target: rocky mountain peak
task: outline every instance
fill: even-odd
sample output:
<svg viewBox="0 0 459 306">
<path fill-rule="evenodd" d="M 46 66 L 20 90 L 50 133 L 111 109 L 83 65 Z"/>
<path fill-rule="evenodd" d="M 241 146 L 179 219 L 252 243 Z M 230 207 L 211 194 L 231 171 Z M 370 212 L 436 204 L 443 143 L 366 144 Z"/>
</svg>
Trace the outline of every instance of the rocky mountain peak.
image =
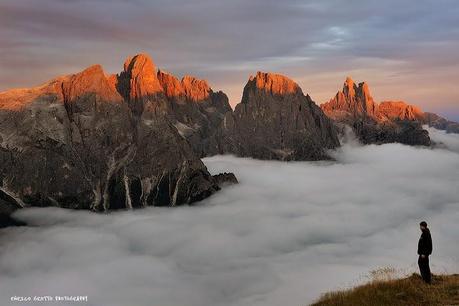
<svg viewBox="0 0 459 306">
<path fill-rule="evenodd" d="M 359 91 L 362 95 L 363 96 L 368 99 L 371 98 L 370 90 L 369 87 L 368 83 L 364 82 L 360 82 L 362 83 L 359 83 Z"/>
<path fill-rule="evenodd" d="M 114 102 L 121 102 L 122 98 L 116 91 L 110 83 L 104 72 L 102 67 L 99 65 L 93 65 L 78 73 L 70 76 L 63 81 L 62 86 L 62 93 L 64 98 L 64 102 L 69 102 L 84 95 L 91 94 L 95 94 L 101 98 L 102 100 Z"/>
<path fill-rule="evenodd" d="M 377 117 L 377 106 L 370 94 L 370 90 L 368 84 L 364 82 L 359 83 L 357 87 L 351 77 L 347 77 L 343 86 L 343 90 L 338 92 L 330 101 L 321 105 L 321 107 L 330 117 L 335 118 L 344 116 L 359 117 L 363 117 L 367 116 L 372 117 Z"/>
<path fill-rule="evenodd" d="M 262 72 L 258 71 L 256 75 L 250 77 L 248 82 L 246 86 L 247 88 L 260 89 L 264 90 L 272 94 L 280 95 L 291 94 L 302 93 L 301 88 L 294 81 L 287 77 L 280 74 Z"/>
<path fill-rule="evenodd" d="M 166 72 L 162 71 L 158 71 L 157 76 L 166 96 L 169 98 L 185 97 L 187 99 L 196 102 L 206 100 L 210 95 L 212 91 L 206 80 L 202 80 L 188 75 L 185 76 L 180 80 L 174 76 Z"/>
<path fill-rule="evenodd" d="M 141 53 L 134 56 L 131 56 L 126 59 L 124 63 L 124 71 L 129 73 L 134 77 L 140 75 L 153 75 L 156 71 L 156 67 L 152 59 L 148 54 Z"/>
<path fill-rule="evenodd" d="M 372 98 L 368 84 L 364 82 L 359 83 L 357 87 L 348 76 L 344 84 L 343 91 L 339 91 L 330 101 L 321 105 L 322 110 L 343 130 L 345 125 L 351 126 L 358 138 L 365 144 L 374 143 L 384 143 L 397 142 L 412 145 L 430 145 L 430 139 L 427 131 L 422 129 L 421 123 L 424 115 L 420 109 L 400 101 L 386 101 L 378 105 Z"/>
<path fill-rule="evenodd" d="M 206 80 L 204 80 L 198 79 L 192 76 L 186 76 L 182 77 L 181 83 L 187 97 L 191 100 L 195 101 L 199 101 L 204 100 L 208 98 L 211 91 L 211 89 Z"/>
<path fill-rule="evenodd" d="M 391 120 L 410 120 L 412 121 L 417 120 L 421 120 L 424 118 L 424 114 L 421 109 L 416 106 L 408 104 L 402 101 L 384 101 L 379 104 L 378 110 L 381 116 L 385 116 L 387 118 Z"/>
<path fill-rule="evenodd" d="M 351 96 L 351 97 L 355 96 L 356 87 L 355 89 L 355 83 L 351 77 L 349 76 L 348 76 L 345 81 L 343 85 L 343 92 L 347 97 Z"/>
<path fill-rule="evenodd" d="M 316 160 L 329 158 L 326 151 L 338 147 L 339 143 L 335 128 L 331 121 L 313 101 L 309 96 L 305 96 L 299 86 L 292 80 L 282 75 L 270 73 L 258 72 L 255 76 L 251 76 L 244 89 L 242 100 L 235 108 L 234 112 L 226 112 L 222 125 L 222 131 L 221 142 L 222 152 L 262 159 L 297 160 Z"/>
<path fill-rule="evenodd" d="M 157 74 L 157 77 L 162 87 L 165 94 L 168 98 L 173 98 L 186 95 L 185 94 L 185 92 L 179 79 L 174 76 L 173 75 L 161 70 L 159 70 Z"/>
<path fill-rule="evenodd" d="M 183 91 L 184 84 L 189 86 L 191 97 L 201 97 L 199 89 L 209 91 L 208 83 L 192 78 L 185 78 L 184 83 L 165 73 L 156 73 L 156 68 L 150 57 L 143 53 L 126 60 L 121 74 L 107 76 L 100 65 L 94 65 L 78 73 L 58 78 L 34 88 L 13 90 L 0 93 L 0 172 L 3 178 L 13 183 L 0 186 L 0 218 L 5 206 L 54 206 L 102 211 L 114 209 L 129 209 L 150 206 L 173 206 L 192 203 L 203 199 L 220 189 L 217 185 L 235 178 L 228 175 L 213 178 L 198 157 L 205 148 L 216 147 L 215 132 L 229 106 L 226 96 L 220 93 L 211 96 L 205 103 L 180 103 L 165 96 L 163 84 L 171 95 Z M 191 141 L 199 144 L 199 154 L 190 145 Z M 180 131 L 192 131 L 190 141 Z M 5 196 L 13 193 L 14 198 Z"/>
<path fill-rule="evenodd" d="M 163 89 L 157 77 L 156 68 L 153 61 L 149 55 L 145 54 L 140 54 L 127 58 L 124 64 L 124 70 L 120 75 L 120 91 L 132 101 L 138 101 L 146 97 L 162 92 Z"/>
</svg>

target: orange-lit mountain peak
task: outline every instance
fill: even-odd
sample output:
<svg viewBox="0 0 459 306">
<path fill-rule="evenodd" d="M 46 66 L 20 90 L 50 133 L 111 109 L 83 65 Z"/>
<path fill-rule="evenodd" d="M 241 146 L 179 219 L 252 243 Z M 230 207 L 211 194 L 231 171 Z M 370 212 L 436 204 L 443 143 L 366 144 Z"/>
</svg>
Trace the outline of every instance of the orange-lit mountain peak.
<svg viewBox="0 0 459 306">
<path fill-rule="evenodd" d="M 380 114 L 392 120 L 396 119 L 405 120 L 416 120 L 424 118 L 424 112 L 418 107 L 414 105 L 410 105 L 403 101 L 384 101 L 379 104 L 378 110 Z"/>
<path fill-rule="evenodd" d="M 371 98 L 370 90 L 369 87 L 368 83 L 364 82 L 360 83 L 359 84 L 359 88 L 361 92 L 361 93 L 364 97 Z"/>
<path fill-rule="evenodd" d="M 71 101 L 85 94 L 96 94 L 105 101 L 117 102 L 121 102 L 122 98 L 115 89 L 111 83 L 112 80 L 106 76 L 101 65 L 93 65 L 78 73 L 69 76 L 62 84 L 62 92 L 66 101 Z"/>
<path fill-rule="evenodd" d="M 179 79 L 174 76 L 173 75 L 168 73 L 161 70 L 158 70 L 157 76 L 160 83 L 166 96 L 169 98 L 177 97 L 185 95 L 185 92 Z"/>
<path fill-rule="evenodd" d="M 147 54 L 143 53 L 140 53 L 134 56 L 130 56 L 125 60 L 124 65 L 124 71 L 128 72 L 129 71 L 133 73 L 134 74 L 155 72 L 156 71 L 156 67 L 151 57 Z"/>
<path fill-rule="evenodd" d="M 356 86 L 354 80 L 349 76 L 347 76 L 345 81 L 343 85 L 343 91 L 342 89 L 343 94 L 349 97 L 351 97 L 355 96 Z"/>
<path fill-rule="evenodd" d="M 198 79 L 192 76 L 187 75 L 182 78 L 181 83 L 182 86 L 186 96 L 190 99 L 194 101 L 199 101 L 204 100 L 208 98 L 211 91 L 212 91 L 206 80 Z"/>
<path fill-rule="evenodd" d="M 280 94 L 278 95 L 287 94 L 291 94 L 301 92 L 301 88 L 294 81 L 287 77 L 281 74 L 269 73 L 258 71 L 256 75 L 249 78 L 249 83 L 253 82 L 258 89 L 263 89 L 273 94 Z"/>
<path fill-rule="evenodd" d="M 351 78 L 353 77 L 347 76 L 344 83 L 344 87 L 353 88 L 355 83 L 353 79 Z"/>
<path fill-rule="evenodd" d="M 124 71 L 122 75 L 126 82 L 123 86 L 128 87 L 122 89 L 128 91 L 130 100 L 137 100 L 156 93 L 162 92 L 162 87 L 157 77 L 156 68 L 153 61 L 149 55 L 143 53 L 135 55 L 134 57 L 128 57 L 124 64 Z"/>
<path fill-rule="evenodd" d="M 70 76 L 61 76 L 53 79 L 39 86 L 34 87 L 30 88 L 23 88 L 11 89 L 0 93 L 0 110 L 18 111 L 24 108 L 29 105 L 36 100 L 41 96 L 51 95 L 55 95 L 58 99 L 62 100 L 62 83 L 67 80 L 68 80 Z"/>
<path fill-rule="evenodd" d="M 338 92 L 330 101 L 321 105 L 321 107 L 330 117 L 335 118 L 343 116 L 359 117 L 363 116 L 378 117 L 378 107 L 371 96 L 369 87 L 366 82 L 362 82 L 356 85 L 352 78 L 348 76 L 345 81 L 343 86 L 343 90 Z"/>
</svg>

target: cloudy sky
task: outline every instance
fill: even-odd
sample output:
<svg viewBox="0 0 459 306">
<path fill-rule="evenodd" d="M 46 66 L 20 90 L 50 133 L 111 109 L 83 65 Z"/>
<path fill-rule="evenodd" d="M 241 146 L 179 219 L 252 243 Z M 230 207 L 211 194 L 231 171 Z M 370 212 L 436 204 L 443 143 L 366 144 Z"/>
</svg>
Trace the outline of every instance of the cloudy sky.
<svg viewBox="0 0 459 306">
<path fill-rule="evenodd" d="M 434 141 L 446 143 L 447 148 L 418 148 L 396 144 L 360 146 L 348 143 L 333 154 L 337 162 L 293 162 L 263 161 L 225 156 L 216 156 L 204 160 L 211 172 L 234 171 L 241 184 L 225 188 L 195 207 L 149 208 L 134 211 L 103 214 L 54 208 L 21 209 L 15 215 L 29 224 L 24 227 L 12 227 L 0 230 L 0 305 L 19 305 L 9 301 L 10 296 L 47 295 L 88 295 L 88 306 L 162 305 L 189 306 L 247 306 L 306 305 L 327 291 L 368 281 L 367 274 L 374 269 L 391 267 L 397 272 L 391 276 L 405 275 L 417 271 L 417 244 L 420 233 L 418 223 L 424 219 L 431 225 L 434 249 L 430 260 L 433 273 L 459 273 L 459 246 L 457 242 L 459 210 L 459 135 L 429 130 Z M 54 306 L 62 303 L 30 303 L 30 305 Z"/>
<path fill-rule="evenodd" d="M 159 67 L 179 75 L 191 74 L 208 79 L 212 87 L 228 93 L 232 106 L 239 102 L 243 87 L 249 76 L 258 70 L 279 72 L 290 76 L 319 103 L 326 101 L 341 87 L 346 76 L 350 75 L 357 81 L 368 81 L 376 100 L 401 99 L 459 121 L 459 108 L 459 2 L 455 0 L 421 0 L 415 1 L 385 0 L 327 0 L 323 1 L 277 0 L 193 0 L 72 0 L 2 0 L 0 6 L 0 89 L 37 85 L 55 76 L 78 71 L 94 63 L 102 64 L 107 72 L 114 73 L 120 70 L 125 57 L 140 52 L 150 53 Z"/>
</svg>

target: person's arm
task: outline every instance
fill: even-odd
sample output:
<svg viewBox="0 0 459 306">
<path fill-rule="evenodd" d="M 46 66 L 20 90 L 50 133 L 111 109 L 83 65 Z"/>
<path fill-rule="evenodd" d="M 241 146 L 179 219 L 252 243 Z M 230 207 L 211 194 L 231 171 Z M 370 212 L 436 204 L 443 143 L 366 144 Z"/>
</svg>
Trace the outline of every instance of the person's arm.
<svg viewBox="0 0 459 306">
<path fill-rule="evenodd" d="M 433 247 L 432 245 L 432 241 L 430 233 L 429 234 L 426 240 L 427 240 L 426 247 L 426 255 L 431 255 Z"/>
<path fill-rule="evenodd" d="M 420 238 L 418 242 L 417 254 L 420 255 L 421 255 L 422 245 L 422 239 Z"/>
</svg>

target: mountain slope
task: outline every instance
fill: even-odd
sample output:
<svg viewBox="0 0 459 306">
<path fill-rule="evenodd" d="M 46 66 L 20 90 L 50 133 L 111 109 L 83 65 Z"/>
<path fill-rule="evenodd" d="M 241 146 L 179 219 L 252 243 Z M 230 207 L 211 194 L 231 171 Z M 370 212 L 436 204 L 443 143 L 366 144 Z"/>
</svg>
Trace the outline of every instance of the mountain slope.
<svg viewBox="0 0 459 306">
<path fill-rule="evenodd" d="M 269 73 L 258 72 L 255 76 L 251 76 L 244 89 L 242 100 L 236 107 L 233 113 L 227 113 L 224 119 L 219 137 L 221 152 L 263 159 L 294 160 L 316 160 L 328 158 L 326 150 L 338 147 L 339 143 L 334 126 L 321 110 L 311 99 L 308 95 L 304 95 L 300 87 L 294 82 L 285 76 Z"/>
<path fill-rule="evenodd" d="M 148 56 L 140 54 L 126 61 L 123 72 L 115 76 L 107 76 L 99 65 L 92 66 L 79 73 L 58 78 L 36 88 L 15 90 L 0 93 L 0 196 L 2 207 L 6 211 L 25 206 L 55 206 L 106 211 L 111 209 L 143 207 L 148 205 L 173 206 L 198 201 L 210 195 L 219 189 L 216 179 L 212 177 L 186 140 L 180 136 L 173 123 L 161 110 L 169 110 L 163 86 L 157 78 L 156 69 Z"/>
<path fill-rule="evenodd" d="M 321 105 L 322 110 L 326 113 L 326 115 L 333 119 L 342 130 L 344 125 L 351 126 L 359 139 L 366 144 L 376 143 L 377 144 L 397 142 L 409 145 L 420 145 L 429 146 L 431 142 L 427 131 L 422 128 L 423 121 L 422 112 L 417 108 L 402 102 L 385 101 L 379 104 L 375 102 L 371 96 L 368 84 L 364 82 L 356 85 L 352 79 L 348 77 L 344 83 L 342 91 L 340 91 L 328 102 Z"/>
<path fill-rule="evenodd" d="M 157 70 L 151 58 L 145 54 L 140 54 L 126 60 L 123 71 L 117 75 L 111 76 L 113 86 L 117 88 L 120 93 L 129 104 L 134 114 L 138 116 L 142 114 L 153 114 L 165 117 L 176 127 L 182 137 L 190 143 L 194 151 L 201 157 L 217 153 L 216 144 L 214 138 L 214 134 L 221 122 L 226 112 L 231 111 L 227 96 L 222 91 L 214 92 L 205 80 L 201 80 L 191 76 L 185 76 L 180 80 L 174 76 L 161 70 Z"/>
<path fill-rule="evenodd" d="M 311 305 L 316 306 L 338 305 L 345 306 L 402 306 L 409 305 L 414 306 L 455 305 L 459 305 L 459 275 L 455 274 L 451 275 L 434 275 L 432 285 L 426 285 L 422 280 L 419 275 L 414 274 L 407 278 L 394 280 L 373 282 L 348 290 L 328 293 Z"/>
</svg>

